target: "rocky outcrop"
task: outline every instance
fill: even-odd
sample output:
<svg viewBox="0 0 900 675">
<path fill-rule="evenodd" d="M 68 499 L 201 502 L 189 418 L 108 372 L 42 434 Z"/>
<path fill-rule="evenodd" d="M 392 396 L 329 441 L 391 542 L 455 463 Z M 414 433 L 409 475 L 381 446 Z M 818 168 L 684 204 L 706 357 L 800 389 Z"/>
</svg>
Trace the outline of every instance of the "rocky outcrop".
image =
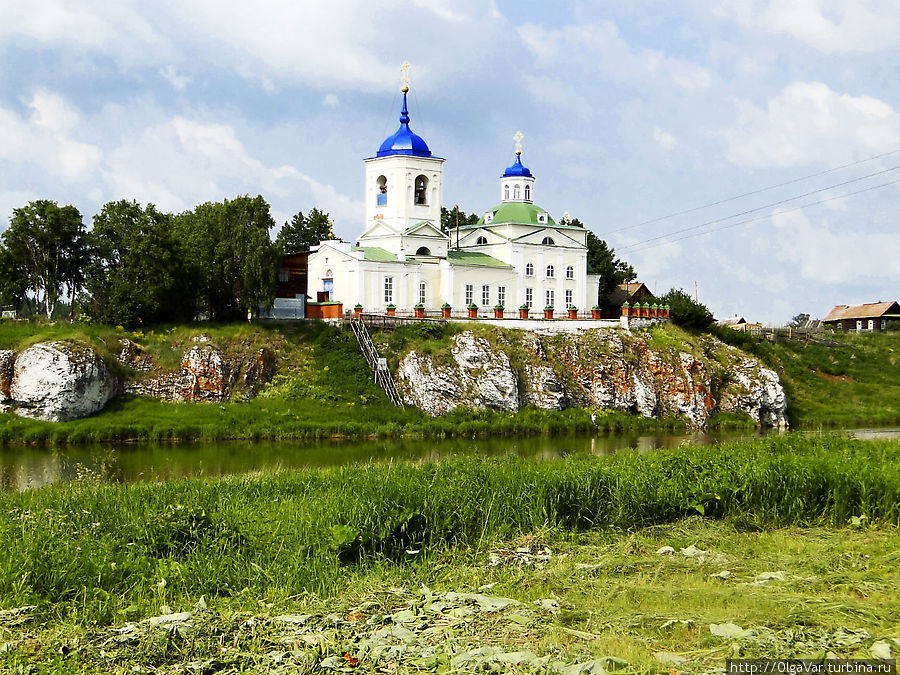
<svg viewBox="0 0 900 675">
<path fill-rule="evenodd" d="M 269 382 L 274 374 L 275 359 L 268 349 L 259 349 L 245 356 L 228 357 L 204 336 L 199 336 L 194 339 L 195 344 L 183 354 L 178 371 L 162 373 L 130 379 L 124 383 L 124 393 L 151 397 L 171 401 L 197 401 L 220 402 L 230 399 L 239 383 L 242 394 L 253 395 L 259 387 Z M 122 348 L 118 358 L 121 363 L 135 370 L 150 373 L 157 369 L 151 357 L 133 342 L 124 339 L 120 341 Z"/>
<path fill-rule="evenodd" d="M 0 403 L 8 403 L 12 398 L 11 393 L 12 383 L 14 372 L 14 365 L 16 354 L 14 350 L 0 350 Z"/>
<path fill-rule="evenodd" d="M 105 364 L 92 349 L 75 343 L 57 341 L 36 344 L 24 350 L 15 359 L 9 397 L 15 402 L 17 415 L 50 421 L 66 421 L 97 413 L 118 392 L 118 382 Z"/>
<path fill-rule="evenodd" d="M 711 414 L 718 412 L 744 412 L 762 426 L 786 427 L 786 400 L 776 374 L 753 359 L 711 338 L 703 345 L 703 356 L 670 347 L 654 347 L 647 338 L 621 331 L 597 330 L 580 334 L 545 338 L 525 332 L 519 345 L 496 346 L 468 331 L 454 337 L 450 350 L 451 361 L 441 363 L 433 356 L 411 351 L 401 360 L 397 382 L 406 400 L 430 414 L 439 415 L 460 406 L 514 411 L 526 405 L 547 409 L 561 409 L 571 406 L 631 411 L 650 418 L 676 414 L 688 418 L 695 427 L 704 428 Z M 509 353 L 524 353 L 524 364 L 513 370 Z"/>
</svg>

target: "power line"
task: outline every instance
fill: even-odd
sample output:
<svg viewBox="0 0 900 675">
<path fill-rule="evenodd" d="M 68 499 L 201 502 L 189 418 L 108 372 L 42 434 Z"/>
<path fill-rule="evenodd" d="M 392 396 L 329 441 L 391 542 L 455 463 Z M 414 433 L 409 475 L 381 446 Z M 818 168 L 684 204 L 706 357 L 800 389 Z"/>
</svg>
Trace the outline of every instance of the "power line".
<svg viewBox="0 0 900 675">
<path fill-rule="evenodd" d="M 705 235 L 738 226 L 772 218 L 776 216 L 801 210 L 806 208 L 841 199 L 900 183 L 900 178 L 888 182 L 841 195 L 838 195 L 810 203 L 745 220 L 704 231 L 690 234 L 678 238 L 647 245 L 643 245 L 654 240 L 649 240 L 624 247 L 620 250 L 632 249 L 636 252 L 647 250 L 670 243 L 676 242 L 691 238 Z"/>
<path fill-rule="evenodd" d="M 900 152 L 900 148 L 894 150 L 853 162 L 812 174 L 748 192 L 700 206 L 694 207 L 631 225 L 607 231 L 598 236 L 603 237 L 615 233 L 633 229 L 694 212 L 702 210 L 750 196 L 824 175 L 872 161 Z"/>
<path fill-rule="evenodd" d="M 621 247 L 620 251 L 668 237 L 672 235 L 699 229 L 735 218 L 753 213 L 833 189 L 864 180 L 900 169 L 900 164 L 886 169 L 815 190 L 803 194 L 788 198 L 750 209 L 727 216 L 659 235 L 628 246 Z"/>
</svg>

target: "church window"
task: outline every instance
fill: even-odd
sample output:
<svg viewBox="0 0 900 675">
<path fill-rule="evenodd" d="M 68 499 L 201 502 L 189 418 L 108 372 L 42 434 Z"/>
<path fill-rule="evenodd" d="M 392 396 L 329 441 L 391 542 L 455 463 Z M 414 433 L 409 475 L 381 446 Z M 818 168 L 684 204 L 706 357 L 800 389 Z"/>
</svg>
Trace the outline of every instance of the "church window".
<svg viewBox="0 0 900 675">
<path fill-rule="evenodd" d="M 542 241 L 542 245 L 551 245 L 549 246 L 555 245 L 555 242 L 551 237 L 547 236 L 548 237 L 544 237 Z"/>
<path fill-rule="evenodd" d="M 573 306 L 573 290 L 568 288 L 565 292 L 565 300 L 566 308 Z"/>
<path fill-rule="evenodd" d="M 430 256 L 432 255 L 430 250 L 428 247 L 422 246 L 417 249 L 416 254 L 418 256 Z"/>
<path fill-rule="evenodd" d="M 545 307 L 555 307 L 555 291 L 549 288 L 546 292 L 546 300 Z"/>
<path fill-rule="evenodd" d="M 530 308 L 533 306 L 533 288 L 525 288 L 525 305 Z"/>
<path fill-rule="evenodd" d="M 484 222 L 487 224 L 491 224 L 493 220 L 494 214 L 492 213 L 487 213 L 484 218 Z"/>
<path fill-rule="evenodd" d="M 539 223 L 546 223 L 547 221 L 547 214 L 545 213 L 539 213 L 537 218 Z"/>
<path fill-rule="evenodd" d="M 526 201 L 530 201 L 531 199 L 531 186 L 529 185 L 525 185 L 524 190 L 525 197 L 524 197 Z"/>
<path fill-rule="evenodd" d="M 386 176 L 382 175 L 377 178 L 376 183 L 377 192 L 376 193 L 376 206 L 383 206 L 387 204 L 387 181 Z"/>
<path fill-rule="evenodd" d="M 384 303 L 389 304 L 393 302 L 393 276 L 386 276 L 384 279 Z"/>
<path fill-rule="evenodd" d="M 507 184 L 508 185 L 504 185 L 504 195 L 503 197 L 504 201 L 509 200 L 509 185 Z"/>
<path fill-rule="evenodd" d="M 573 266 L 567 266 L 566 269 L 566 278 L 569 279 L 574 279 L 574 270 Z"/>
<path fill-rule="evenodd" d="M 416 205 L 427 205 L 427 195 L 428 181 L 427 177 L 423 175 L 416 176 L 415 182 L 414 203 Z"/>
<path fill-rule="evenodd" d="M 534 275 L 534 265 L 531 263 L 527 263 L 525 269 L 525 275 L 529 277 Z"/>
<path fill-rule="evenodd" d="M 487 238 L 483 236 L 479 236 L 476 241 L 476 245 L 486 245 L 489 243 L 488 242 Z"/>
<path fill-rule="evenodd" d="M 424 305 L 426 302 L 426 282 L 419 282 L 419 298 L 418 302 Z"/>
<path fill-rule="evenodd" d="M 554 267 L 551 263 L 551 265 L 547 265 L 546 271 L 546 275 L 548 278 L 552 278 L 555 276 L 555 272 Z"/>
<path fill-rule="evenodd" d="M 482 285 L 482 306 L 490 306 L 490 285 Z"/>
<path fill-rule="evenodd" d="M 471 284 L 465 284 L 465 303 L 467 307 L 473 303 L 474 293 L 474 286 Z"/>
<path fill-rule="evenodd" d="M 521 194 L 520 185 L 516 184 L 513 189 L 513 199 L 517 200 L 521 198 Z"/>
<path fill-rule="evenodd" d="M 506 290 L 505 286 L 498 286 L 497 291 L 497 304 L 501 306 L 505 306 L 506 298 Z"/>
</svg>

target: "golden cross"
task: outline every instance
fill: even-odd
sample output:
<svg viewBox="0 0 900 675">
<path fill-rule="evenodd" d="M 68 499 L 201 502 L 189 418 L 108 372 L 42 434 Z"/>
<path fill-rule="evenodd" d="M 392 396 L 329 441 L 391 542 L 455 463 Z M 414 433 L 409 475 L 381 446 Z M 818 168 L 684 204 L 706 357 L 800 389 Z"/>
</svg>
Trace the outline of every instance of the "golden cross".
<svg viewBox="0 0 900 675">
<path fill-rule="evenodd" d="M 563 224 L 564 223 L 568 224 L 570 220 L 570 215 L 568 211 L 565 211 L 562 217 Z"/>
<path fill-rule="evenodd" d="M 333 219 L 329 219 L 328 224 L 328 233 L 331 239 L 334 239 L 334 223 Z"/>
<path fill-rule="evenodd" d="M 517 131 L 513 138 L 515 142 L 516 154 L 519 155 L 522 153 L 522 141 L 524 137 L 521 131 Z"/>
<path fill-rule="evenodd" d="M 402 74 L 401 78 L 401 82 L 402 86 L 408 89 L 409 81 L 408 77 L 409 71 L 411 67 L 408 61 L 404 61 L 400 68 Z"/>
</svg>

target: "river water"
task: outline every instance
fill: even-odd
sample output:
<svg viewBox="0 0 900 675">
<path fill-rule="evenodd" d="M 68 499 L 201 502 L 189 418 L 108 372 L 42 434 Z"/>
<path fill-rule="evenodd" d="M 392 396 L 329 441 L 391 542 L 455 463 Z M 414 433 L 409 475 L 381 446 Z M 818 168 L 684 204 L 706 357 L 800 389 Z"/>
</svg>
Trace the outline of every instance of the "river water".
<svg viewBox="0 0 900 675">
<path fill-rule="evenodd" d="M 64 447 L 9 447 L 0 449 L 0 490 L 25 490 L 60 481 L 69 481 L 85 475 L 104 482 L 163 481 L 178 477 L 215 476 L 270 472 L 301 467 L 318 467 L 375 462 L 402 461 L 433 461 L 450 456 L 468 455 L 491 456 L 516 455 L 544 461 L 575 453 L 587 453 L 599 456 L 630 450 L 646 453 L 673 448 L 683 444 L 704 445 L 757 437 L 762 433 L 731 433 L 660 434 L 652 435 L 616 434 L 593 437 L 577 436 L 485 439 L 328 441 L 268 442 L 241 442 L 97 445 Z M 860 439 L 900 438 L 900 428 L 868 428 L 836 431 Z M 802 431 L 786 433 L 818 433 Z"/>
</svg>

